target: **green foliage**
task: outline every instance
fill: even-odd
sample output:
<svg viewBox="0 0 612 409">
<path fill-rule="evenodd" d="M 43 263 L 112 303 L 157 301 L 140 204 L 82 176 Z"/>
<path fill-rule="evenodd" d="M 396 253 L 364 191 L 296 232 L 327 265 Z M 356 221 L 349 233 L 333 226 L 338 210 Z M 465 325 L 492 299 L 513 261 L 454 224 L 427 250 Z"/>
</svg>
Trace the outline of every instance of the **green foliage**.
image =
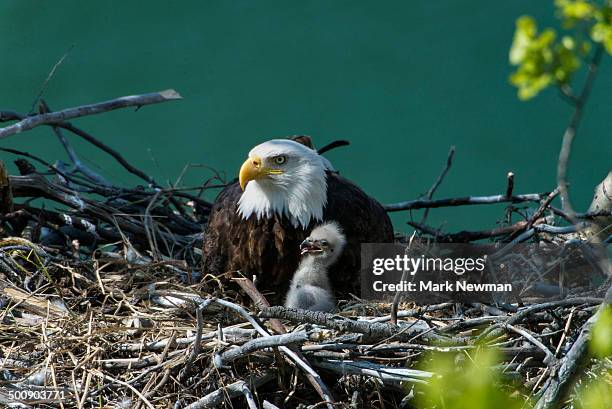
<svg viewBox="0 0 612 409">
<path fill-rule="evenodd" d="M 578 409 L 607 409 L 612 401 L 612 387 L 609 380 L 599 379 L 582 386 L 575 402 L 575 407 Z"/>
<path fill-rule="evenodd" d="M 497 351 L 490 349 L 480 349 L 474 352 L 468 352 L 467 359 L 457 362 L 455 355 L 441 353 L 432 355 L 424 366 L 425 369 L 436 374 L 417 396 L 419 408 L 470 409 L 478 409 L 501 408 L 508 409 L 529 407 L 520 396 L 511 396 L 516 389 L 505 380 L 502 373 L 495 369 L 495 365 L 499 362 Z M 463 354 L 458 356 L 462 358 L 467 358 Z"/>
<path fill-rule="evenodd" d="M 604 358 L 612 355 L 612 306 L 608 305 L 602 312 L 592 331 L 592 336 L 590 344 L 590 349 L 594 356 L 600 358 Z"/>
<path fill-rule="evenodd" d="M 518 97 L 523 100 L 532 98 L 550 85 L 563 86 L 571 82 L 572 74 L 580 68 L 582 58 L 589 53 L 593 43 L 602 43 L 608 53 L 612 55 L 612 0 L 607 0 L 602 3 L 586 0 L 555 0 L 557 15 L 562 21 L 563 27 L 570 31 L 560 36 L 554 28 L 548 28 L 539 33 L 536 22 L 531 16 L 522 16 L 517 19 L 515 32 L 509 55 L 510 64 L 517 67 L 510 77 L 510 82 L 518 88 Z"/>
<path fill-rule="evenodd" d="M 604 409 L 608 408 L 612 399 L 612 372 L 604 367 L 599 370 L 595 369 L 595 373 L 600 372 L 591 381 L 584 384 L 579 388 L 575 401 L 575 407 L 579 409 Z M 602 312 L 592 330 L 589 348 L 593 356 L 601 359 L 612 356 L 612 306 L 608 305 Z"/>
</svg>

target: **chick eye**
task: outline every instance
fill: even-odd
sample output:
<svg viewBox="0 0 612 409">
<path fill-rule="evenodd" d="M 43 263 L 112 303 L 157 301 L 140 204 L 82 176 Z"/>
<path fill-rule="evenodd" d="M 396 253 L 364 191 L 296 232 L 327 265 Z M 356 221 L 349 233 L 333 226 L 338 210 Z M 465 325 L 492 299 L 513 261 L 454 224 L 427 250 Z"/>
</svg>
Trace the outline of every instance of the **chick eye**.
<svg viewBox="0 0 612 409">
<path fill-rule="evenodd" d="M 278 165 L 283 165 L 287 160 L 286 156 L 282 155 L 281 155 L 274 157 L 274 162 Z"/>
<path fill-rule="evenodd" d="M 329 243 L 325 240 L 321 240 L 320 243 L 322 246 L 328 246 Z"/>
</svg>

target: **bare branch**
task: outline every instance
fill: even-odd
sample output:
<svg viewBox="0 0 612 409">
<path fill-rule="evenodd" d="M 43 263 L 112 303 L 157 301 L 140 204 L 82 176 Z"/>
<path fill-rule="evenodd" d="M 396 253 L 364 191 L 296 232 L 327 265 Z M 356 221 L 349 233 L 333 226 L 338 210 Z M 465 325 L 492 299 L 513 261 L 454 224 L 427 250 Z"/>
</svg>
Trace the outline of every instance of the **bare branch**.
<svg viewBox="0 0 612 409">
<path fill-rule="evenodd" d="M 472 196 L 456 198 L 449 198 L 433 200 L 420 199 L 384 205 L 385 210 L 389 212 L 427 208 L 432 208 L 447 207 L 469 205 L 477 205 L 503 203 L 537 202 L 548 195 L 548 193 L 539 193 L 516 195 L 509 197 L 505 195 L 479 196 Z"/>
<path fill-rule="evenodd" d="M 455 151 L 455 146 L 451 146 L 448 153 L 447 158 L 446 164 L 436 180 L 427 193 L 426 196 L 427 199 L 430 200 L 432 199 L 433 195 L 442 182 L 446 175 L 450 169 Z M 426 208 L 423 215 L 420 223 L 425 223 L 429 213 L 429 208 Z"/>
<path fill-rule="evenodd" d="M 34 128 L 41 125 L 57 124 L 72 119 L 80 117 L 93 115 L 119 109 L 133 106 L 137 107 L 180 99 L 183 98 L 175 91 L 170 89 L 168 90 L 146 94 L 122 97 L 115 99 L 98 103 L 69 108 L 60 111 L 44 114 L 29 116 L 12 125 L 0 129 L 0 139 L 2 139 Z"/>
<path fill-rule="evenodd" d="M 562 145 L 559 156 L 557 168 L 557 184 L 559 188 L 563 210 L 569 214 L 572 219 L 575 212 L 572 206 L 569 198 L 567 178 L 567 169 L 573 141 L 583 116 L 584 107 L 589 97 L 604 52 L 604 48 L 602 44 L 598 44 L 588 68 L 588 74 L 581 92 L 575 102 L 575 109 L 568 126 L 565 131 L 563 137 Z"/>
</svg>

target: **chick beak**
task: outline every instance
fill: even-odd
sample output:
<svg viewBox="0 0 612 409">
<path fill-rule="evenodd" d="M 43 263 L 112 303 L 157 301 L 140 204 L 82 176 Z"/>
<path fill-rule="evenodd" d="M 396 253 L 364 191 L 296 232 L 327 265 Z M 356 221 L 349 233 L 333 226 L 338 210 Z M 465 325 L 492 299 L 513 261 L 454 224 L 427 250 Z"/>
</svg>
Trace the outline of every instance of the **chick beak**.
<svg viewBox="0 0 612 409">
<path fill-rule="evenodd" d="M 315 239 L 314 241 L 308 238 L 307 237 L 300 245 L 300 254 L 303 255 L 307 253 L 313 253 L 322 252 L 322 249 L 317 241 Z"/>
<path fill-rule="evenodd" d="M 248 182 L 254 180 L 261 178 L 262 174 L 262 162 L 261 158 L 257 157 L 249 157 L 243 164 L 240 169 L 239 174 L 239 182 L 242 190 L 244 191 Z"/>
</svg>

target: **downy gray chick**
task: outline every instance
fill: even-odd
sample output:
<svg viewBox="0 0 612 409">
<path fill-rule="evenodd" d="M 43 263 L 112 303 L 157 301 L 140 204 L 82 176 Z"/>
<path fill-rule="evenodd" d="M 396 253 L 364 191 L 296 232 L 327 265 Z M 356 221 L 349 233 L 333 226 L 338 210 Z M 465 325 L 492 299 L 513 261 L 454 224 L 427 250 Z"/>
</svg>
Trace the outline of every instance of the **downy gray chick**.
<svg viewBox="0 0 612 409">
<path fill-rule="evenodd" d="M 335 300 L 328 275 L 328 269 L 340 256 L 346 243 L 346 238 L 337 222 L 328 222 L 314 228 L 309 236 L 300 245 L 302 259 L 293 277 L 286 297 L 285 306 L 289 308 L 298 308 L 316 311 L 323 311 L 330 312 L 335 310 Z"/>
</svg>

